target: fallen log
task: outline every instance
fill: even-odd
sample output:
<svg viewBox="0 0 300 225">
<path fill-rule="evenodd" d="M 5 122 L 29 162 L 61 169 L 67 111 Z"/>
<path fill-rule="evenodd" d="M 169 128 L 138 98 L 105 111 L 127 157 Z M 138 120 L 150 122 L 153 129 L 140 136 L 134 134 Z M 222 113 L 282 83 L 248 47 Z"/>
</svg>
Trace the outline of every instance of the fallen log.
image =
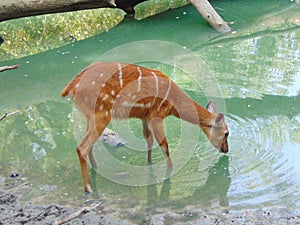
<svg viewBox="0 0 300 225">
<path fill-rule="evenodd" d="M 0 22 L 7 20 L 14 19 L 31 16 L 53 13 L 57 13 L 88 9 L 103 8 L 118 8 L 123 10 L 128 13 L 134 13 L 134 6 L 142 2 L 148 0 L 75 0 L 77 1 L 71 0 L 0 0 Z"/>
</svg>

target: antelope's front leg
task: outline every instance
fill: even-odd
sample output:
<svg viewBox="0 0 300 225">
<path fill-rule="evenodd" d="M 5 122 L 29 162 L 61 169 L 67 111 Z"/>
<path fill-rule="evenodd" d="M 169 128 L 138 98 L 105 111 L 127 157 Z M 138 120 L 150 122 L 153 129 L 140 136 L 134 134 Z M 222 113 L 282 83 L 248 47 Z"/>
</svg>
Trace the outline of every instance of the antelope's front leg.
<svg viewBox="0 0 300 225">
<path fill-rule="evenodd" d="M 152 162 L 152 156 L 153 140 L 153 136 L 151 130 L 149 129 L 149 125 L 147 120 L 143 120 L 142 123 L 143 121 L 143 133 L 144 139 L 145 139 L 147 143 L 148 155 L 148 164 L 151 164 Z"/>
</svg>

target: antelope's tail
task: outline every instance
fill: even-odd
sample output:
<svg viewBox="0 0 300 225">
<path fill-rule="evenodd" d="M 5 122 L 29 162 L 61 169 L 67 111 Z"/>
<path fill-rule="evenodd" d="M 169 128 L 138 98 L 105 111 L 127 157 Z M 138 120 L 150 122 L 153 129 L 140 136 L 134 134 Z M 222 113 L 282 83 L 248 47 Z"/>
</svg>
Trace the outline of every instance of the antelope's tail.
<svg viewBox="0 0 300 225">
<path fill-rule="evenodd" d="M 61 93 L 61 96 L 64 97 L 70 94 L 74 96 L 77 88 L 79 85 L 81 78 L 81 77 L 83 73 L 82 72 L 80 73 L 71 80 L 64 88 Z"/>
<path fill-rule="evenodd" d="M 61 93 L 62 98 L 63 97 L 67 97 L 65 96 L 69 95 L 70 91 L 71 93 L 72 87 L 70 83 L 69 84 L 65 86 Z"/>
</svg>

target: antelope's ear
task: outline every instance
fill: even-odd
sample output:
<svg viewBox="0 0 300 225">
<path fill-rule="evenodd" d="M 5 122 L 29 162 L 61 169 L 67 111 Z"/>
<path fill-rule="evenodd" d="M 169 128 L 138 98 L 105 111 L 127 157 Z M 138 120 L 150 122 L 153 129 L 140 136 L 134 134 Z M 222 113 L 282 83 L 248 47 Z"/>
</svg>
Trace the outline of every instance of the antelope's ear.
<svg viewBox="0 0 300 225">
<path fill-rule="evenodd" d="M 218 113 L 218 114 L 214 122 L 213 126 L 217 128 L 221 126 L 222 126 L 222 124 L 224 121 L 224 114 L 222 113 Z"/>
<path fill-rule="evenodd" d="M 215 121 L 217 123 L 215 124 L 219 124 L 223 122 L 224 122 L 224 114 L 223 113 L 219 113 Z"/>
<path fill-rule="evenodd" d="M 217 113 L 217 110 L 215 102 L 211 101 L 210 100 L 206 107 L 207 110 L 211 113 Z"/>
</svg>

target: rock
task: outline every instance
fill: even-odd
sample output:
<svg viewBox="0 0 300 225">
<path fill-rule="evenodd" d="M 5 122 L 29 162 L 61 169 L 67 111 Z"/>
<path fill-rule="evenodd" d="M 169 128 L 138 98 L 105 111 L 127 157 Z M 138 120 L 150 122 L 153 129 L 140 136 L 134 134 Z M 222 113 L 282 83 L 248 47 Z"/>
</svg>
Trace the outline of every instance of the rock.
<svg viewBox="0 0 300 225">
<path fill-rule="evenodd" d="M 109 145 L 113 147 L 117 147 L 124 146 L 126 143 L 117 133 L 112 130 L 106 127 L 102 134 L 100 138 L 100 140 Z"/>
</svg>

